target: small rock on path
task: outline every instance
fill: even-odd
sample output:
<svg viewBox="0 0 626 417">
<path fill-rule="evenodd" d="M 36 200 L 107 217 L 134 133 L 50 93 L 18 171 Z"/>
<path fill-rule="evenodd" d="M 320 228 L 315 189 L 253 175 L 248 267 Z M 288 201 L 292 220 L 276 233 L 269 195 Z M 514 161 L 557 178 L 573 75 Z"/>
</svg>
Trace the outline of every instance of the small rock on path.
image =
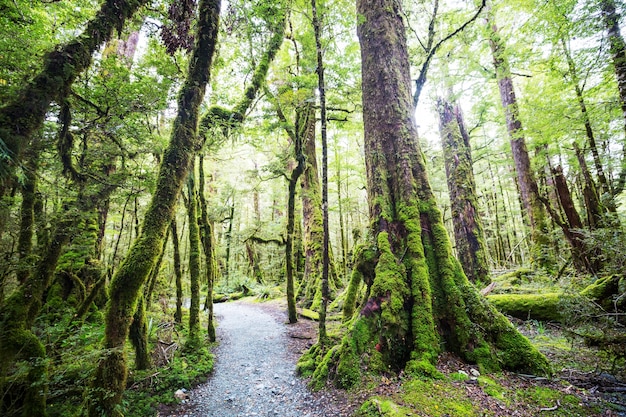
<svg viewBox="0 0 626 417">
<path fill-rule="evenodd" d="M 179 406 L 169 417 L 240 417 L 246 416 L 281 417 L 341 417 L 351 415 L 351 410 L 329 393 L 311 393 L 306 386 L 306 382 L 295 375 L 295 356 L 289 354 L 285 325 L 262 308 L 244 301 L 215 304 L 215 314 L 218 320 L 217 332 L 219 344 L 215 351 L 215 365 L 213 373 L 207 382 L 190 391 L 190 401 Z"/>
</svg>

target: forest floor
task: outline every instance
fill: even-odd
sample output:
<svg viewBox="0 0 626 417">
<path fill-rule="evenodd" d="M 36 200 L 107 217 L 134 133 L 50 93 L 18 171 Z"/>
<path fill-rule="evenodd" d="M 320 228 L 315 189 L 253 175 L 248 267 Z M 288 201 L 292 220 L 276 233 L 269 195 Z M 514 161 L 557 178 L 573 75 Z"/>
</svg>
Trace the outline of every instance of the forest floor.
<svg viewBox="0 0 626 417">
<path fill-rule="evenodd" d="M 287 324 L 285 302 L 275 301 L 260 303 L 246 299 L 235 302 L 216 304 L 215 310 L 218 321 L 218 346 L 214 351 L 216 358 L 214 372 L 207 382 L 189 392 L 190 400 L 176 406 L 161 406 L 158 416 L 181 417 L 209 416 L 216 417 L 262 416 L 306 417 L 402 415 L 431 417 L 514 416 L 602 416 L 609 417 L 626 416 L 626 383 L 605 372 L 598 371 L 598 355 L 565 341 L 559 330 L 534 323 L 516 322 L 517 326 L 552 360 L 557 375 L 550 379 L 509 373 L 472 377 L 476 370 L 451 355 L 442 355 L 437 367 L 446 377 L 441 380 L 424 381 L 382 377 L 378 380 L 370 380 L 361 391 L 345 391 L 329 388 L 319 392 L 310 392 L 305 381 L 295 375 L 295 363 L 304 350 L 316 341 L 317 323 L 302 319 L 296 324 Z M 368 406 L 360 407 L 368 399 Z"/>
</svg>

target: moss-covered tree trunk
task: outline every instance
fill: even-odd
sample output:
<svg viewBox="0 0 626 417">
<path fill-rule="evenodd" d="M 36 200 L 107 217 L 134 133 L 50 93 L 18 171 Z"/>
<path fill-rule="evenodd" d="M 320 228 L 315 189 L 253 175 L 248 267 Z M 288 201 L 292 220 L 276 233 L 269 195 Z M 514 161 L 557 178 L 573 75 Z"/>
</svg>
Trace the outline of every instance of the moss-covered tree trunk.
<svg viewBox="0 0 626 417">
<path fill-rule="evenodd" d="M 303 141 L 306 134 L 307 130 L 311 129 L 311 124 L 315 122 L 313 105 L 310 103 L 305 103 L 296 109 L 296 121 L 295 128 L 290 135 L 293 142 L 296 165 L 288 179 L 287 225 L 286 229 L 285 250 L 286 273 L 287 287 L 288 317 L 289 323 L 293 323 L 297 322 L 297 315 L 295 301 L 295 269 L 293 252 L 294 250 L 295 210 L 296 186 L 300 177 L 304 171 L 306 163 L 303 151 Z"/>
<path fill-rule="evenodd" d="M 200 231 L 198 223 L 197 206 L 197 196 L 195 184 L 195 174 L 193 170 L 194 165 L 192 161 L 191 169 L 187 179 L 188 197 L 189 245 L 189 267 L 190 289 L 189 329 L 189 346 L 197 346 L 199 339 L 200 320 L 199 316 L 200 308 Z"/>
<path fill-rule="evenodd" d="M 190 59 L 187 78 L 181 89 L 178 99 L 178 112 L 173 127 L 169 145 L 163 157 L 160 168 L 156 188 L 146 213 L 141 236 L 135 241 L 129 253 L 113 278 L 110 287 L 110 299 L 107 310 L 103 357 L 99 361 L 89 400 L 89 415 L 93 417 L 102 415 L 117 416 L 121 414 L 118 405 L 126 386 L 127 368 L 124 345 L 128 335 L 130 323 L 142 288 L 156 260 L 168 227 L 173 217 L 176 203 L 197 147 L 197 137 L 198 113 L 209 77 L 211 64 L 217 40 L 220 0 L 201 0 L 199 6 L 196 42 Z"/>
<path fill-rule="evenodd" d="M 147 311 L 152 304 L 153 297 L 154 293 L 161 270 L 166 251 L 167 245 L 169 238 L 170 229 L 168 227 L 166 234 L 162 247 L 154 267 L 149 276 L 148 280 L 148 284 L 144 294 L 145 300 L 145 307 Z"/>
<path fill-rule="evenodd" d="M 9 166 L 11 170 L 20 161 L 23 149 L 27 146 L 33 134 L 42 127 L 46 115 L 52 102 L 61 100 L 70 92 L 69 88 L 80 73 L 89 67 L 93 53 L 113 35 L 114 30 L 121 31 L 124 24 L 141 6 L 149 2 L 145 0 L 107 0 L 92 20 L 88 22 L 84 31 L 77 37 L 66 44 L 58 46 L 46 56 L 42 70 L 34 79 L 24 86 L 14 100 L 0 108 L 0 138 L 11 155 L 13 163 Z M 3 159 L 0 165 L 4 165 L 8 162 Z M 3 166 L 2 171 L 8 167 Z"/>
<path fill-rule="evenodd" d="M 179 242 L 176 219 L 174 215 L 172 219 L 170 227 L 172 240 L 175 279 L 176 291 L 176 308 L 174 318 L 175 323 L 180 324 L 182 323 L 182 310 L 183 298 L 182 275 Z"/>
<path fill-rule="evenodd" d="M 18 237 L 17 250 L 19 259 L 19 263 L 16 275 L 19 283 L 24 283 L 30 274 L 31 266 L 29 260 L 32 256 L 33 239 L 35 228 L 35 216 L 34 214 L 36 201 L 38 169 L 39 151 L 36 145 L 28 149 L 24 164 L 24 180 L 21 189 L 22 200 L 20 208 L 20 229 Z M 39 143 L 39 140 L 33 142 Z"/>
<path fill-rule="evenodd" d="M 210 342 L 216 341 L 216 337 L 213 308 L 213 291 L 215 280 L 217 276 L 217 264 L 216 247 L 213 234 L 213 226 L 209 219 L 207 203 L 205 193 L 205 189 L 204 160 L 202 154 L 199 159 L 199 199 L 201 210 L 201 214 L 199 218 L 201 242 L 206 262 L 205 273 L 207 285 L 207 296 L 205 305 L 208 315 L 207 333 Z"/>
<path fill-rule="evenodd" d="M 301 179 L 302 193 L 303 232 L 304 268 L 304 273 L 302 284 L 303 291 L 299 295 L 300 303 L 315 310 L 319 309 L 322 300 L 321 283 L 323 272 L 324 242 L 321 186 L 318 172 L 315 127 L 315 116 L 314 112 L 309 121 L 310 125 L 305 129 L 303 139 L 303 147 L 306 163 Z M 332 265 L 332 259 L 329 265 L 329 284 L 332 291 L 337 288 L 338 277 L 335 269 Z"/>
<path fill-rule="evenodd" d="M 47 248 L 45 248 L 38 263 L 32 272 L 27 274 L 24 282 L 11 295 L 0 308 L 0 394 L 4 399 L 7 394 L 5 390 L 10 388 L 8 376 L 15 371 L 14 366 L 20 361 L 30 362 L 28 373 L 25 380 L 27 386 L 23 395 L 22 416 L 46 416 L 46 388 L 47 378 L 46 351 L 45 346 L 32 331 L 31 327 L 40 310 L 44 294 L 49 287 L 63 247 L 69 242 L 72 229 L 78 217 L 78 210 L 73 207 L 56 225 L 55 231 Z"/>
<path fill-rule="evenodd" d="M 456 247 L 459 260 L 469 280 L 478 285 L 484 286 L 490 283 L 489 270 L 487 260 L 487 254 L 483 230 L 482 221 L 479 214 L 469 136 L 465 127 L 460 107 L 457 103 L 453 104 L 441 98 L 438 102 L 439 116 L 439 127 L 443 149 L 448 189 L 450 194 L 451 207 Z"/>
<path fill-rule="evenodd" d="M 386 372 L 403 369 L 409 374 L 432 374 L 436 372 L 434 365 L 442 349 L 453 352 L 486 370 L 503 368 L 536 373 L 549 373 L 549 366 L 546 359 L 505 318 L 486 302 L 469 282 L 452 254 L 451 245 L 426 174 L 423 156 L 418 147 L 417 133 L 413 118 L 408 55 L 400 0 L 357 0 L 358 23 L 357 30 L 361 46 L 363 110 L 365 141 L 365 154 L 371 230 L 378 257 L 367 301 L 361 310 L 353 318 L 349 330 L 339 345 L 328 352 L 314 373 L 315 382 L 331 377 L 339 386 L 347 387 L 357 383 L 364 368 L 371 372 Z"/>
<path fill-rule="evenodd" d="M 133 317 L 133 320 L 129 330 L 129 337 L 135 351 L 135 368 L 138 370 L 143 370 L 148 369 L 152 366 L 148 342 L 148 328 L 146 318 L 146 301 L 145 296 L 141 296 L 139 299 L 136 311 Z"/>
<path fill-rule="evenodd" d="M 312 14 L 312 22 L 314 29 L 316 47 L 317 63 L 318 87 L 320 99 L 321 132 L 322 148 L 322 192 L 321 205 L 323 220 L 322 271 L 321 281 L 320 285 L 321 289 L 321 303 L 319 311 L 319 322 L 318 343 L 323 349 L 328 342 L 328 338 L 326 328 L 326 319 L 327 307 L 330 300 L 330 287 L 329 283 L 330 265 L 329 223 L 328 210 L 328 157 L 327 134 L 326 97 L 325 93 L 326 87 L 324 75 L 323 50 L 322 48 L 321 29 L 322 23 L 317 11 L 318 5 L 316 0 L 311 0 Z"/>
<path fill-rule="evenodd" d="M 540 199 L 538 183 L 532 169 L 523 129 L 509 65 L 504 43 L 499 34 L 497 26 L 488 17 L 487 22 L 491 31 L 490 45 L 501 99 L 501 103 L 504 110 L 507 130 L 510 138 L 510 143 L 522 205 L 527 214 L 531 230 L 532 246 L 531 251 L 532 257 L 531 261 L 536 265 L 550 270 L 554 270 L 554 259 L 548 254 L 550 244 L 548 236 L 548 226 L 545 211 Z"/>
</svg>

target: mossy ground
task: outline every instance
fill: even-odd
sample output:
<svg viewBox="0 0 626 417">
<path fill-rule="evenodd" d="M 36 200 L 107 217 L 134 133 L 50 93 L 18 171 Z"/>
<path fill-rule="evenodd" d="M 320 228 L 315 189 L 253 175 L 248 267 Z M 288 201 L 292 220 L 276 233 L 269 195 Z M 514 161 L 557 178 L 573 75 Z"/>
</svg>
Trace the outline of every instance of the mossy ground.
<svg viewBox="0 0 626 417">
<path fill-rule="evenodd" d="M 544 416 L 562 416 L 566 417 L 612 415 L 603 413 L 610 408 L 601 402 L 592 400 L 584 390 L 577 389 L 566 383 L 540 379 L 535 380 L 518 376 L 510 373 L 502 373 L 472 377 L 470 368 L 451 356 L 447 356 L 438 362 L 438 368 L 444 376 L 438 379 L 415 379 L 391 380 L 384 378 L 371 390 L 378 393 L 368 398 L 354 415 L 360 417 L 393 417 L 406 416 L 443 417 L 448 416 L 465 417 Z"/>
</svg>

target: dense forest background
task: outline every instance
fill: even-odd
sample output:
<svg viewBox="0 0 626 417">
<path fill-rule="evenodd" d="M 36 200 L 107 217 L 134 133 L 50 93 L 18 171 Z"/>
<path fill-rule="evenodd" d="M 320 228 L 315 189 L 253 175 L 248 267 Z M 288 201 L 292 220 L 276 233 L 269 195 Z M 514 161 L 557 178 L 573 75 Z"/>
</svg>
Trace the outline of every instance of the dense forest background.
<svg viewBox="0 0 626 417">
<path fill-rule="evenodd" d="M 192 1 L 0 1 L 0 386 L 2 415 L 111 415 L 150 404 L 121 398 L 127 386 L 147 391 L 155 367 L 169 367 L 171 381 L 159 381 L 162 388 L 189 384 L 211 371 L 208 343 L 216 341 L 211 303 L 244 296 L 289 299 L 289 321 L 296 321 L 295 304 L 312 318 L 332 321 L 329 338 L 340 344 L 340 321 L 350 322 L 368 303 L 376 263 L 386 253 L 379 239 L 371 167 L 376 159 L 363 143 L 362 53 L 355 27 L 365 20 L 352 1 L 224 1 Z M 390 1 L 406 29 L 413 106 L 426 177 L 464 274 L 502 311 L 517 318 L 555 321 L 573 337 L 599 347 L 607 371 L 623 370 L 626 341 L 624 332 L 626 236 L 624 232 L 624 188 L 626 184 L 626 48 L 620 27 L 625 5 L 614 0 L 570 1 L 507 0 L 496 2 Z M 413 249 L 408 246 L 394 254 L 399 265 Z M 329 344 L 322 326 L 319 347 Z M 314 364 L 328 363 L 318 351 Z"/>
</svg>

